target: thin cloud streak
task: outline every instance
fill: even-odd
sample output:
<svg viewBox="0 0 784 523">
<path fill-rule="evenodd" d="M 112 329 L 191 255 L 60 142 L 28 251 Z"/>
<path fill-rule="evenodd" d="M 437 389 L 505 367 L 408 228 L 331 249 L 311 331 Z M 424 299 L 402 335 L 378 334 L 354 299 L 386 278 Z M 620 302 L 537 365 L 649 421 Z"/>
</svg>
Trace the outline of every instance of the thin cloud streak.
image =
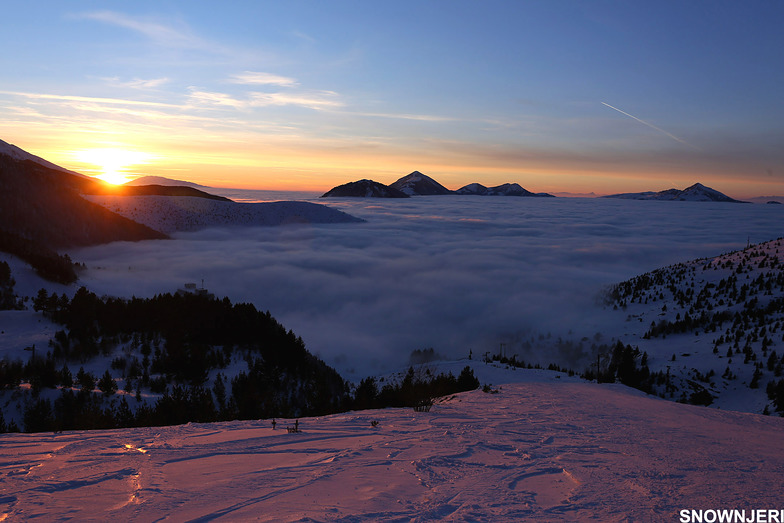
<svg viewBox="0 0 784 523">
<path fill-rule="evenodd" d="M 316 110 L 321 110 L 338 108 L 344 105 L 339 99 L 339 95 L 331 91 L 323 91 L 300 93 L 273 93 L 249 92 L 246 99 L 240 99 L 226 93 L 206 91 L 191 88 L 189 99 L 189 104 L 196 106 L 217 106 L 230 107 L 240 110 L 272 106 L 298 106 Z"/>
<path fill-rule="evenodd" d="M 119 105 L 128 105 L 157 107 L 178 108 L 179 106 L 169 103 L 133 100 L 102 97 L 91 97 L 68 95 L 11 91 L 0 90 L 0 94 L 14 96 L 18 96 L 31 99 L 46 100 L 84 102 L 90 102 L 102 104 Z"/>
<path fill-rule="evenodd" d="M 624 111 L 604 102 L 600 103 L 639 122 L 653 129 L 662 133 L 676 141 L 694 149 L 699 150 L 699 148 L 668 132 L 652 124 L 630 114 Z"/>
<path fill-rule="evenodd" d="M 237 84 L 248 85 L 275 85 L 285 87 L 293 87 L 299 85 L 299 83 L 295 79 L 264 72 L 257 72 L 247 71 L 243 73 L 232 75 L 229 82 Z"/>
<path fill-rule="evenodd" d="M 128 88 L 135 89 L 155 89 L 171 82 L 170 78 L 162 77 L 164 78 L 143 79 L 135 78 L 132 80 L 123 81 L 118 77 L 113 77 L 109 78 L 103 78 L 102 80 L 112 87 Z"/>
<path fill-rule="evenodd" d="M 113 11 L 104 10 L 95 12 L 83 13 L 79 17 L 109 24 L 128 29 L 143 35 L 156 43 L 170 47 L 194 49 L 205 48 L 212 48 L 213 46 L 199 37 L 191 33 L 187 27 L 177 29 L 169 25 L 148 19 L 144 19 Z"/>
<path fill-rule="evenodd" d="M 364 117 L 408 120 L 432 122 L 451 122 L 461 120 L 460 118 L 418 114 L 394 113 L 382 113 L 360 112 L 353 113 L 349 112 L 345 114 L 351 114 Z"/>
</svg>

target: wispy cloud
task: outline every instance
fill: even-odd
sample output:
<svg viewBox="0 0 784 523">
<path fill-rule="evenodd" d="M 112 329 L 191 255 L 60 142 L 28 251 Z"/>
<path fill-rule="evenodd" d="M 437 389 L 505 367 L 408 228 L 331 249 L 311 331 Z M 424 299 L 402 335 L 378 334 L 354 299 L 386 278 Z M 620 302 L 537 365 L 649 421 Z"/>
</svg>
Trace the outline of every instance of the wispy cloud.
<svg viewBox="0 0 784 523">
<path fill-rule="evenodd" d="M 229 81 L 236 84 L 251 85 L 275 85 L 285 87 L 293 87 L 299 85 L 295 79 L 264 72 L 259 72 L 245 71 L 243 73 L 232 75 Z"/>
<path fill-rule="evenodd" d="M 363 112 L 359 113 L 353 113 L 359 116 L 375 118 L 397 119 L 408 120 L 434 122 L 447 122 L 459 120 L 458 118 L 431 115 L 419 114 L 395 113 L 376 113 Z"/>
<path fill-rule="evenodd" d="M 293 36 L 310 44 L 314 44 L 317 43 L 317 39 L 312 36 L 301 31 L 296 30 L 289 33 Z"/>
<path fill-rule="evenodd" d="M 238 99 L 228 94 L 224 93 L 200 90 L 192 87 L 188 100 L 189 104 L 196 106 L 207 106 L 230 107 L 237 109 L 242 109 L 247 108 L 251 105 L 247 101 Z"/>
<path fill-rule="evenodd" d="M 213 47 L 209 43 L 193 33 L 187 25 L 181 23 L 179 28 L 174 27 L 170 24 L 165 23 L 148 18 L 136 17 L 123 13 L 112 11 L 105 10 L 95 12 L 83 13 L 78 17 L 97 21 L 131 30 L 140 34 L 159 44 L 165 45 L 169 47 L 186 48 L 202 48 Z"/>
<path fill-rule="evenodd" d="M 264 106 L 301 106 L 317 110 L 332 109 L 344 106 L 344 103 L 339 100 L 339 95 L 333 91 L 312 91 L 314 92 L 294 93 L 251 93 L 252 105 L 257 107 Z"/>
<path fill-rule="evenodd" d="M 0 94 L 23 97 L 28 99 L 49 100 L 76 102 L 86 102 L 113 105 L 121 105 L 177 108 L 178 106 L 173 104 L 158 102 L 111 98 L 105 97 L 90 97 L 67 95 L 10 91 L 0 91 Z"/>
<path fill-rule="evenodd" d="M 236 109 L 246 109 L 273 106 L 298 106 L 318 110 L 335 109 L 345 105 L 339 99 L 338 94 L 332 91 L 317 91 L 298 93 L 271 93 L 251 92 L 243 99 L 224 93 L 200 90 L 192 87 L 189 102 L 196 106 L 213 106 L 232 107 Z"/>
<path fill-rule="evenodd" d="M 101 79 L 112 87 L 128 88 L 144 90 L 145 89 L 155 89 L 170 82 L 170 79 L 165 77 L 161 78 L 143 79 L 135 78 L 131 80 L 122 80 L 118 77 L 110 77 Z"/>
</svg>

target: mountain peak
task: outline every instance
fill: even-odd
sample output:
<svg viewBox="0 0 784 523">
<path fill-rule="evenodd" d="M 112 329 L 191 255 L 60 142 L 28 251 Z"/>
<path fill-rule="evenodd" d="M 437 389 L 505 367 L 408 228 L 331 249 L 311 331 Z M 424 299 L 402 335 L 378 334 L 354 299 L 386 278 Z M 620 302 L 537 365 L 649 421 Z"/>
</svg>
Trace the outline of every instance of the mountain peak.
<svg viewBox="0 0 784 523">
<path fill-rule="evenodd" d="M 486 187 L 477 183 L 471 183 L 457 190 L 456 194 L 467 195 L 496 196 L 516 196 L 539 197 L 552 197 L 552 195 L 545 193 L 533 193 L 525 189 L 517 183 L 506 183 L 492 187 Z"/>
<path fill-rule="evenodd" d="M 393 182 L 389 187 L 400 191 L 411 196 L 418 195 L 438 195 L 451 194 L 451 191 L 430 177 L 418 171 L 415 171 Z"/>
</svg>

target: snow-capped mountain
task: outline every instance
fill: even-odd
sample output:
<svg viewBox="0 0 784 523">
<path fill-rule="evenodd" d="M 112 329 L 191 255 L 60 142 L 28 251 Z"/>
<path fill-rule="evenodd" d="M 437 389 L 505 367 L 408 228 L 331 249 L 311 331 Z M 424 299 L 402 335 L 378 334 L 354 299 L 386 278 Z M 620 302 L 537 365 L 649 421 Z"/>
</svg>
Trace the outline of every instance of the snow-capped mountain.
<svg viewBox="0 0 784 523">
<path fill-rule="evenodd" d="M 638 200 L 688 201 L 711 202 L 727 202 L 740 203 L 740 201 L 729 197 L 722 193 L 716 190 L 697 183 L 683 190 L 672 189 L 656 192 L 650 191 L 635 193 L 625 193 L 603 196 L 605 198 L 633 199 Z"/>
<path fill-rule="evenodd" d="M 387 198 L 408 198 L 409 194 L 404 193 L 399 190 L 369 179 L 363 179 L 358 181 L 352 182 L 337 186 L 333 188 L 321 196 L 322 198 L 333 197 L 364 197 Z"/>
<path fill-rule="evenodd" d="M 455 191 L 456 194 L 465 195 L 496 196 L 513 196 L 536 197 L 552 197 L 552 195 L 545 193 L 534 193 L 525 189 L 516 183 L 506 183 L 493 187 L 486 187 L 478 183 L 471 183 Z"/>
<path fill-rule="evenodd" d="M 411 196 L 420 195 L 440 195 L 453 194 L 451 191 L 433 179 L 425 175 L 418 171 L 414 171 L 408 175 L 404 176 L 388 186 Z"/>
</svg>

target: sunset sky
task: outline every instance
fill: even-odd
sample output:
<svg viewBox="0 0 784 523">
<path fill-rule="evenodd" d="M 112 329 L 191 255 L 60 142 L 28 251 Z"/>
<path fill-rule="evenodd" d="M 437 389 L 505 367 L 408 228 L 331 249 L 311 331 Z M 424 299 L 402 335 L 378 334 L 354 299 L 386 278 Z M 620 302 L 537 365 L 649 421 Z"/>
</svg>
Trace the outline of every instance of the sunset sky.
<svg viewBox="0 0 784 523">
<path fill-rule="evenodd" d="M 7 3 L 0 18 L 0 138 L 67 168 L 93 175 L 109 172 L 128 178 L 148 173 L 221 187 L 320 190 L 365 177 L 386 183 L 419 169 L 453 190 L 473 181 L 488 185 L 516 181 L 531 191 L 612 192 L 682 188 L 698 181 L 736 197 L 784 194 L 784 3 L 773 1 L 575 1 L 261 2 L 48 1 Z"/>
</svg>

